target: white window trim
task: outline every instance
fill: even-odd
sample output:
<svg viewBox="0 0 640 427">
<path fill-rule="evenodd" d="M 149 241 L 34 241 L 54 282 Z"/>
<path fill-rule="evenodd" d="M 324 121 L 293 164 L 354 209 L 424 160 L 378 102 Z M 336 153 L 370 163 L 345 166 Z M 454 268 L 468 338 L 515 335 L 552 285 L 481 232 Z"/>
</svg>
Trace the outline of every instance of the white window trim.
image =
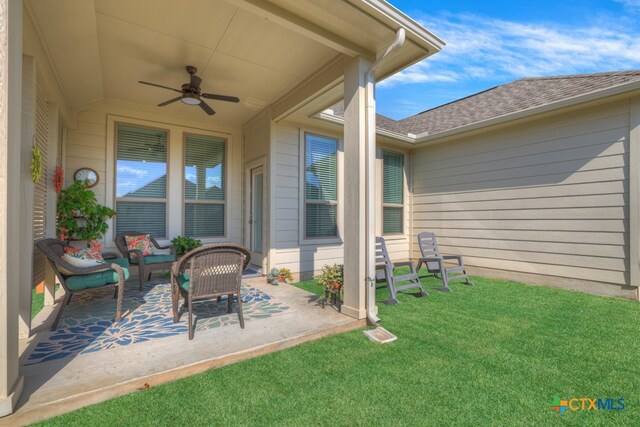
<svg viewBox="0 0 640 427">
<path fill-rule="evenodd" d="M 182 218 L 181 235 L 185 236 L 185 229 L 186 207 L 187 202 L 185 189 L 186 149 L 186 141 L 187 135 L 210 137 L 224 139 L 224 148 L 225 152 L 224 165 L 224 174 L 223 178 L 224 186 L 224 201 L 214 200 L 205 200 L 207 201 L 192 200 L 188 203 L 215 204 L 220 204 L 224 205 L 224 214 L 223 235 L 219 236 L 209 236 L 205 237 L 195 236 L 191 238 L 202 240 L 222 240 L 227 238 L 228 232 L 228 197 L 229 155 L 229 139 L 225 137 L 215 136 L 209 133 L 195 132 L 186 130 L 182 132 L 182 175 L 181 179 L 182 191 Z"/>
<path fill-rule="evenodd" d="M 112 186 L 112 206 L 115 211 L 118 201 L 122 201 L 144 203 L 157 203 L 164 202 L 165 206 L 165 236 L 159 237 L 157 240 L 164 241 L 169 239 L 169 211 L 169 185 L 171 176 L 170 171 L 170 147 L 171 133 L 170 129 L 157 126 L 152 126 L 148 124 L 142 124 L 119 120 L 115 120 L 112 125 L 113 139 L 113 176 L 110 178 Z M 119 124 L 167 132 L 166 163 L 166 180 L 165 199 L 155 198 L 131 198 L 123 199 L 117 197 L 117 134 L 116 129 Z M 113 228 L 112 232 L 115 241 L 115 224 L 112 218 L 109 226 L 109 230 Z"/>
<path fill-rule="evenodd" d="M 301 128 L 299 135 L 299 236 L 299 245 L 340 245 L 344 242 L 342 238 L 343 232 L 343 190 L 342 186 L 343 178 L 343 143 L 342 138 L 326 133 L 310 129 Z M 306 238 L 306 175 L 305 171 L 306 155 L 306 134 L 312 134 L 336 140 L 337 153 L 336 160 L 337 175 L 336 178 L 337 199 L 335 203 L 336 207 L 337 237 L 325 238 Z"/>
</svg>

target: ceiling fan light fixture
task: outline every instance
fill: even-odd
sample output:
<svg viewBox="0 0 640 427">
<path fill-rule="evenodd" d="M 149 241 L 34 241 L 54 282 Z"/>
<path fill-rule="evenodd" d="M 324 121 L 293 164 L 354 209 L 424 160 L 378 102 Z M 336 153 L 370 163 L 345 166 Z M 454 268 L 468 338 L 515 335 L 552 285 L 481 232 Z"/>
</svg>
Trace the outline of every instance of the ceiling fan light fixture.
<svg viewBox="0 0 640 427">
<path fill-rule="evenodd" d="M 193 94 L 187 93 L 185 93 L 182 98 L 181 100 L 184 104 L 191 105 L 199 105 L 201 102 L 200 98 Z"/>
</svg>

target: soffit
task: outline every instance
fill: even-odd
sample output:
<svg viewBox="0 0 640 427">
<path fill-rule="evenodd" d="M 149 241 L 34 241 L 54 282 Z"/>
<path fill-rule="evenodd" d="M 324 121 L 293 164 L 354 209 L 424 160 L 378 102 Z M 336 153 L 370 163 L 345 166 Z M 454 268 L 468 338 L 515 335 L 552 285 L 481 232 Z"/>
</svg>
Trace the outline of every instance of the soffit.
<svg viewBox="0 0 640 427">
<path fill-rule="evenodd" d="M 176 88 L 189 80 L 184 65 L 195 65 L 203 80 L 202 91 L 237 96 L 242 100 L 239 104 L 207 101 L 219 113 L 211 119 L 242 124 L 302 81 L 307 76 L 336 55 L 336 51 L 268 20 L 222 1 L 206 0 L 98 0 L 94 2 L 83 0 L 28 0 L 29 7 L 72 111 L 102 99 L 111 99 L 148 106 L 152 106 L 179 95 L 171 91 L 138 84 L 138 79 Z M 200 119 L 207 116 L 200 109 L 177 102 L 162 109 Z"/>
</svg>

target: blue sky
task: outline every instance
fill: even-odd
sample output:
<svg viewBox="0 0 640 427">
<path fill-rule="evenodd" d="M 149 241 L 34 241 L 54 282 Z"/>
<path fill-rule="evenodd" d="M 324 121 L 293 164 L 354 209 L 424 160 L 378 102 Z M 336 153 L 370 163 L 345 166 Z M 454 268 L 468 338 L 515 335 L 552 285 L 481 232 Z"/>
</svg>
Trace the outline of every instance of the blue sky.
<svg viewBox="0 0 640 427">
<path fill-rule="evenodd" d="M 395 119 L 400 119 L 443 104 L 520 78 L 633 69 L 640 69 L 640 0 L 537 0 L 496 0 L 492 1 L 434 0 L 427 1 L 389 0 L 392 4 L 408 14 L 448 43 L 441 52 L 380 83 L 377 89 L 377 108 L 379 113 Z"/>
</svg>

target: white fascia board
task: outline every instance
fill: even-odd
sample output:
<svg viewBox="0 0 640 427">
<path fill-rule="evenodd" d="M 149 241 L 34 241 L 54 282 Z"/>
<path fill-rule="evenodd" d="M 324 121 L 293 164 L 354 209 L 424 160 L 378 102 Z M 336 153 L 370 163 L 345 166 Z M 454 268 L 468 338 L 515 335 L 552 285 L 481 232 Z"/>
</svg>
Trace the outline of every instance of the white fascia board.
<svg viewBox="0 0 640 427">
<path fill-rule="evenodd" d="M 427 51 L 431 54 L 438 52 L 445 46 L 445 42 L 409 16 L 386 1 L 378 0 L 346 0 L 351 4 L 390 27 L 394 32 L 399 28 L 405 28 L 410 39 L 419 46 Z"/>
<path fill-rule="evenodd" d="M 500 116 L 451 129 L 442 132 L 430 134 L 426 132 L 415 135 L 415 144 L 419 145 L 432 142 L 435 140 L 480 129 L 489 126 L 501 124 L 560 109 L 575 106 L 579 104 L 596 101 L 602 98 L 612 97 L 634 91 L 640 90 L 640 81 L 635 81 L 595 91 L 539 106 L 529 108 Z"/>
<path fill-rule="evenodd" d="M 377 127 L 376 128 L 376 134 L 381 136 L 385 136 L 396 140 L 402 142 L 412 144 L 415 142 L 415 139 L 408 135 L 395 132 Z M 337 124 L 344 127 L 344 117 L 326 113 L 328 110 L 324 111 L 316 114 L 310 117 L 317 119 Z"/>
</svg>

